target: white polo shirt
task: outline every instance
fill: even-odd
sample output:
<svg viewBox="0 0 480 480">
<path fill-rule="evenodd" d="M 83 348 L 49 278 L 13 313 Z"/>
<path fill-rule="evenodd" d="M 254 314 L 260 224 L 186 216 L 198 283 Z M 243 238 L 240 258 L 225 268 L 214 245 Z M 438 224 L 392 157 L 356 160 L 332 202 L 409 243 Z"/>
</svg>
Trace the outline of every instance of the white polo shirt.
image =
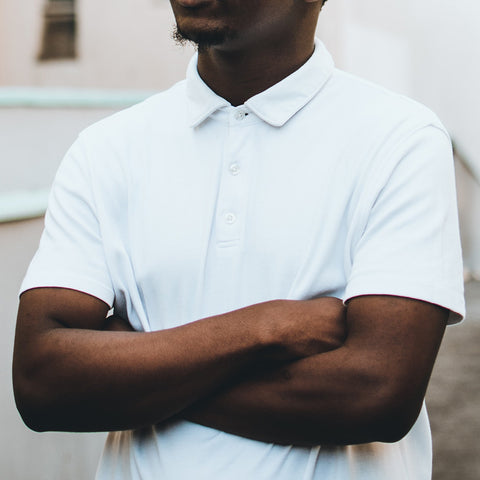
<svg viewBox="0 0 480 480">
<path fill-rule="evenodd" d="M 195 57 L 191 62 L 186 80 L 138 105 L 102 121 L 84 131 L 67 154 L 55 180 L 41 244 L 22 286 L 22 290 L 46 285 L 77 289 L 102 299 L 139 330 L 160 330 L 270 299 L 303 299 L 327 295 L 346 299 L 363 294 L 390 294 L 420 299 L 450 308 L 452 323 L 464 314 L 462 269 L 457 222 L 452 154 L 449 137 L 436 117 L 423 106 L 335 69 L 329 54 L 318 40 L 314 54 L 303 67 L 275 86 L 235 108 L 211 91 L 198 76 Z M 152 427 L 148 429 L 109 434 L 97 479 L 294 480 L 425 480 L 431 477 L 431 440 L 425 408 L 413 428 L 399 443 L 310 449 L 265 444 L 182 421 Z"/>
</svg>

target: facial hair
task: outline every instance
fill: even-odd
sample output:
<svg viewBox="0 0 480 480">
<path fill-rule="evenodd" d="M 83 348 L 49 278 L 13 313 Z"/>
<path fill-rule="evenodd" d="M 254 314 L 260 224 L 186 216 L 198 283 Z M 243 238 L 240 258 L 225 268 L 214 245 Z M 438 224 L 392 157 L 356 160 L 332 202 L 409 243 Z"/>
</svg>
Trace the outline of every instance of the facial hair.
<svg viewBox="0 0 480 480">
<path fill-rule="evenodd" d="M 188 43 L 194 44 L 199 51 L 208 50 L 210 47 L 222 45 L 226 42 L 235 38 L 236 34 L 228 29 L 214 29 L 202 31 L 183 31 L 177 24 L 174 28 L 172 36 L 175 42 L 180 45 L 183 46 Z"/>
</svg>

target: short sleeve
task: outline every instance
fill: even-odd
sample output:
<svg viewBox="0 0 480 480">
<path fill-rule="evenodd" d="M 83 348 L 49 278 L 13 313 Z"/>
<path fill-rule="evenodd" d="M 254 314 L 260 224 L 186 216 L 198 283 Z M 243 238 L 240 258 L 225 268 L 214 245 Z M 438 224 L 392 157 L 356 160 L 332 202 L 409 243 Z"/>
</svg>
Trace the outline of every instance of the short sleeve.
<svg viewBox="0 0 480 480">
<path fill-rule="evenodd" d="M 383 172 L 374 178 L 381 178 L 381 184 L 375 190 L 375 198 L 364 197 L 364 209 L 368 209 L 365 222 L 361 225 L 362 231 L 351 250 L 352 266 L 346 289 L 345 300 L 361 295 L 384 294 L 408 297 L 425 301 L 450 309 L 449 323 L 456 323 L 464 317 L 463 272 L 459 232 L 451 141 L 442 129 L 432 125 L 418 129 L 396 147 L 390 157 L 382 160 Z"/>
<path fill-rule="evenodd" d="M 41 238 L 39 247 L 28 269 L 22 284 L 20 292 L 39 287 L 59 287 L 77 290 L 97 297 L 112 307 L 114 295 L 105 257 L 100 227 L 96 213 L 96 209 L 87 158 L 81 146 L 81 142 L 78 140 L 67 153 L 57 173 L 50 195 L 48 208 L 45 219 L 45 228 Z"/>
</svg>

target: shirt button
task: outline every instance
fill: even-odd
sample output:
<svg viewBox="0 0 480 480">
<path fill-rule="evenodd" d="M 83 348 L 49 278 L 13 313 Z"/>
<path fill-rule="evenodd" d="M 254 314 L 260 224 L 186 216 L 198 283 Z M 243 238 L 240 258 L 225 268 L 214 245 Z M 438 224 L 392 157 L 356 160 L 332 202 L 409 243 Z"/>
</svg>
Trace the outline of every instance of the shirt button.
<svg viewBox="0 0 480 480">
<path fill-rule="evenodd" d="M 238 121 L 244 120 L 247 114 L 245 111 L 241 110 L 237 112 L 236 111 L 234 119 L 235 118 Z"/>
<path fill-rule="evenodd" d="M 229 170 L 231 174 L 235 176 L 239 174 L 240 172 L 240 168 L 238 164 L 236 163 L 234 163 L 230 165 Z"/>
<path fill-rule="evenodd" d="M 235 214 L 231 213 L 227 213 L 225 216 L 225 222 L 230 225 L 234 224 L 236 222 L 236 218 Z"/>
</svg>

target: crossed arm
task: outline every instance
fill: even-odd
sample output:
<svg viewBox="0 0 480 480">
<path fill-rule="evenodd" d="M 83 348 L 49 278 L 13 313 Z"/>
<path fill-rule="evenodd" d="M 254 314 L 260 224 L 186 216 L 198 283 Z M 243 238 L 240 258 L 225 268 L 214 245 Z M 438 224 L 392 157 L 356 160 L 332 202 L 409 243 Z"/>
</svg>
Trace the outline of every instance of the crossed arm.
<svg viewBox="0 0 480 480">
<path fill-rule="evenodd" d="M 117 323 L 105 320 L 108 306 L 96 298 L 72 290 L 46 288 L 27 291 L 21 297 L 16 334 L 13 375 L 17 405 L 27 425 L 36 430 L 93 431 L 131 429 L 179 417 L 235 434 L 263 441 L 298 445 L 363 443 L 373 441 L 395 441 L 405 435 L 417 417 L 446 323 L 447 313 L 444 309 L 421 301 L 389 296 L 365 296 L 352 299 L 346 309 L 338 299 L 327 298 L 305 301 L 276 301 L 260 304 L 159 332 L 145 333 L 118 330 Z"/>
</svg>

